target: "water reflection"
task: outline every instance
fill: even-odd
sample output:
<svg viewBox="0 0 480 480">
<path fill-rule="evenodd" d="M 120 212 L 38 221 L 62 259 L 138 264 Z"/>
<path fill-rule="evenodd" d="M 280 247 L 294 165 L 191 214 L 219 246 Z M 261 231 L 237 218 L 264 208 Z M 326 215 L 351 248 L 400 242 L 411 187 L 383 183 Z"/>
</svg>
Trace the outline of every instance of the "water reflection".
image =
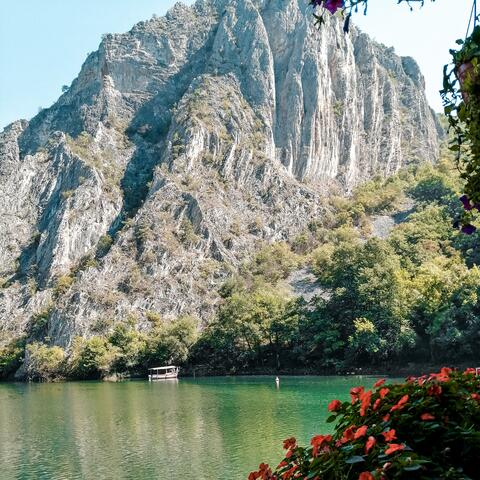
<svg viewBox="0 0 480 480">
<path fill-rule="evenodd" d="M 281 439 L 294 435 L 303 443 L 316 432 L 329 430 L 325 424 L 326 406 L 334 398 L 347 396 L 349 388 L 360 383 L 371 385 L 374 379 L 345 378 L 289 377 L 281 378 L 281 388 L 277 389 L 274 377 L 182 379 L 178 382 L 131 382 L 112 384 L 93 382 L 43 385 L 0 384 L 0 479 L 139 479 L 245 479 L 248 472 L 264 460 L 275 462 L 282 456 Z"/>
</svg>

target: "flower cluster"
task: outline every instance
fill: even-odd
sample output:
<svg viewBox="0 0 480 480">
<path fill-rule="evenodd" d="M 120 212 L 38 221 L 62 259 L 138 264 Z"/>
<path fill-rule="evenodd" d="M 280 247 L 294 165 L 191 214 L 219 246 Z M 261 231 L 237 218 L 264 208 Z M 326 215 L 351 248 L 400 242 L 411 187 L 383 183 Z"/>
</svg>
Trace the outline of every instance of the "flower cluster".
<svg viewBox="0 0 480 480">
<path fill-rule="evenodd" d="M 331 13 L 333 14 L 337 12 L 337 10 L 343 9 L 344 7 L 344 0 L 312 0 L 312 4 L 315 6 L 323 7 Z"/>
<path fill-rule="evenodd" d="M 452 62 L 444 67 L 444 73 L 443 88 L 441 92 L 445 114 L 448 120 L 451 140 L 449 148 L 455 154 L 458 166 L 461 172 L 461 176 L 465 181 L 465 195 L 460 198 L 463 204 L 464 212 L 456 223 L 462 226 L 462 231 L 467 234 L 472 234 L 476 229 L 472 223 L 475 218 L 471 211 L 479 210 L 480 202 L 480 65 L 480 26 L 476 26 L 466 40 L 458 40 L 457 44 L 462 47 L 458 50 L 450 50 L 452 57 Z"/>
<path fill-rule="evenodd" d="M 420 377 L 410 377 L 403 383 L 386 385 L 384 380 L 377 382 L 370 391 L 360 387 L 352 388 L 349 402 L 332 401 L 327 409 L 333 414 L 327 421 L 336 423 L 333 435 L 318 435 L 312 438 L 309 447 L 298 446 L 295 438 L 287 439 L 283 444 L 288 453 L 274 471 L 266 464 L 260 465 L 259 471 L 250 473 L 249 480 L 286 480 L 290 479 L 331 480 L 341 479 L 370 480 L 447 478 L 452 479 L 480 479 L 480 379 L 474 369 L 467 369 L 464 373 L 444 367 L 440 372 Z"/>
<path fill-rule="evenodd" d="M 321 26 L 325 22 L 324 17 L 324 13 L 327 11 L 334 15 L 338 11 L 345 13 L 345 20 L 344 31 L 348 33 L 351 16 L 353 12 L 358 12 L 359 7 L 361 6 L 366 14 L 368 6 L 368 0 L 310 0 L 310 3 L 316 11 L 317 7 L 321 10 L 320 14 L 314 13 L 314 16 L 316 20 L 316 24 Z M 411 4 L 416 3 L 423 6 L 426 0 L 396 0 L 396 3 L 405 3 L 412 8 Z"/>
<path fill-rule="evenodd" d="M 461 219 L 459 219 L 454 223 L 454 227 L 457 228 L 461 225 L 461 229 L 462 233 L 469 235 L 473 234 L 477 229 L 472 223 L 473 218 L 472 213 L 475 209 L 480 212 L 480 202 L 472 202 L 468 196 L 469 195 L 463 194 L 459 199 L 463 206 L 464 212 L 465 212 Z"/>
</svg>

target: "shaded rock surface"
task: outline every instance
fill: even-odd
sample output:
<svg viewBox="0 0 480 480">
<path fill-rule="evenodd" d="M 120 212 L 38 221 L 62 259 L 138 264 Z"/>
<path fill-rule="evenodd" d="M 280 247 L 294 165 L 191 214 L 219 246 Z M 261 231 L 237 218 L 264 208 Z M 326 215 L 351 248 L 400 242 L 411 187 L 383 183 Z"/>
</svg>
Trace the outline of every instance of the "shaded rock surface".
<svg viewBox="0 0 480 480">
<path fill-rule="evenodd" d="M 89 55 L 76 79 L 56 103 L 29 121 L 17 121 L 0 133 L 0 341 L 30 331 L 39 318 L 47 318 L 35 335 L 68 348 L 74 336 L 104 333 L 114 322 L 133 317 L 139 328 L 148 328 L 147 313 L 154 310 L 169 320 L 186 313 L 208 322 L 218 300 L 217 288 L 260 243 L 290 239 L 325 212 L 323 199 L 332 184 L 348 193 L 354 185 L 374 175 L 388 175 L 411 163 L 436 160 L 438 131 L 435 118 L 425 99 L 423 77 L 413 59 L 403 58 L 356 30 L 345 36 L 340 22 L 332 18 L 320 32 L 313 26 L 306 0 L 199 0 L 192 8 L 177 3 L 166 16 L 139 23 L 127 34 L 106 35 L 97 51 Z"/>
</svg>

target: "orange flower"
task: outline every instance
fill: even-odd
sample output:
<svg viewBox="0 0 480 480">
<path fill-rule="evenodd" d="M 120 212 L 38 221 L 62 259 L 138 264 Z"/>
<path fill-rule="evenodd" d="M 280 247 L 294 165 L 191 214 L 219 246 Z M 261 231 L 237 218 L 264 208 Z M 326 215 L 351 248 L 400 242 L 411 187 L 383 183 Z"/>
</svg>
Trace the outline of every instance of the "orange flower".
<svg viewBox="0 0 480 480">
<path fill-rule="evenodd" d="M 330 435 L 317 435 L 312 438 L 310 444 L 311 444 L 313 448 L 312 454 L 315 458 L 316 457 L 321 449 L 325 449 L 332 440 L 332 436 Z"/>
<path fill-rule="evenodd" d="M 387 414 L 382 418 L 383 422 L 388 422 L 390 419 L 390 414 Z"/>
<path fill-rule="evenodd" d="M 334 400 L 329 404 L 328 409 L 330 412 L 334 412 L 338 411 L 341 407 L 342 403 L 338 400 Z"/>
<path fill-rule="evenodd" d="M 380 405 L 381 401 L 381 399 L 379 398 L 374 402 L 373 409 L 375 411 L 376 411 Z"/>
<path fill-rule="evenodd" d="M 343 433 L 342 439 L 340 441 L 342 444 L 352 440 L 354 439 L 354 432 L 356 428 L 355 426 L 351 426 L 347 428 Z"/>
<path fill-rule="evenodd" d="M 296 441 L 295 437 L 292 437 L 285 440 L 284 440 L 283 444 L 283 448 L 287 450 L 288 450 L 295 447 L 296 445 Z"/>
<path fill-rule="evenodd" d="M 282 474 L 282 479 L 288 479 L 293 478 L 292 476 L 298 468 L 298 465 L 293 465 L 289 470 Z M 270 477 L 265 477 L 268 478 Z"/>
<path fill-rule="evenodd" d="M 390 443 L 392 444 L 388 444 L 388 448 L 384 451 L 386 455 L 390 455 L 398 451 L 403 451 L 405 448 L 405 446 L 401 444 L 396 444 Z"/>
<path fill-rule="evenodd" d="M 442 387 L 439 385 L 433 385 L 428 388 L 427 393 L 430 396 L 437 396 L 441 395 L 442 391 Z"/>
<path fill-rule="evenodd" d="M 359 476 L 358 480 L 374 480 L 374 479 L 373 475 L 369 472 L 362 472 Z"/>
<path fill-rule="evenodd" d="M 440 382 L 445 382 L 449 380 L 450 378 L 450 374 L 452 371 L 452 369 L 447 367 L 443 367 L 440 372 L 441 373 L 435 374 L 437 373 L 430 374 L 429 380 L 436 380 Z"/>
<path fill-rule="evenodd" d="M 352 404 L 356 402 L 359 398 L 362 393 L 363 393 L 364 389 L 364 387 L 362 386 L 360 387 L 355 387 L 350 390 L 350 392 Z"/>
<path fill-rule="evenodd" d="M 364 426 L 358 428 L 354 435 L 354 439 L 358 439 L 366 435 L 367 429 L 368 431 L 368 426 L 364 425 Z"/>
<path fill-rule="evenodd" d="M 377 444 L 376 440 L 373 436 L 369 436 L 365 446 L 365 454 L 368 454 L 371 449 Z"/>
<path fill-rule="evenodd" d="M 426 413 L 422 414 L 421 417 L 420 417 L 422 421 L 428 421 L 435 420 L 435 417 L 429 413 Z"/>
<path fill-rule="evenodd" d="M 404 395 L 397 403 L 397 404 L 392 407 L 390 411 L 392 412 L 394 411 L 403 409 L 405 405 L 408 401 L 409 399 L 409 395 Z"/>
<path fill-rule="evenodd" d="M 389 442 L 396 439 L 396 432 L 394 429 L 390 429 L 390 430 L 381 433 L 381 434 L 384 438 L 386 442 Z"/>
<path fill-rule="evenodd" d="M 366 411 L 370 405 L 371 403 L 372 392 L 369 390 L 368 392 L 364 393 L 362 392 L 361 397 L 360 395 L 361 403 L 360 414 L 361 416 L 365 416 Z"/>
<path fill-rule="evenodd" d="M 385 383 L 386 379 L 380 379 L 382 380 L 378 380 L 373 386 L 375 388 L 379 387 L 383 385 Z"/>
<path fill-rule="evenodd" d="M 379 393 L 380 394 L 380 398 L 383 399 L 384 399 L 386 395 L 390 392 L 390 389 L 386 388 L 382 388 Z"/>
<path fill-rule="evenodd" d="M 251 472 L 248 477 L 248 480 L 266 479 L 270 479 L 273 478 L 272 475 L 272 471 L 269 466 L 268 464 L 262 463 L 259 466 L 259 471 L 257 472 Z"/>
</svg>

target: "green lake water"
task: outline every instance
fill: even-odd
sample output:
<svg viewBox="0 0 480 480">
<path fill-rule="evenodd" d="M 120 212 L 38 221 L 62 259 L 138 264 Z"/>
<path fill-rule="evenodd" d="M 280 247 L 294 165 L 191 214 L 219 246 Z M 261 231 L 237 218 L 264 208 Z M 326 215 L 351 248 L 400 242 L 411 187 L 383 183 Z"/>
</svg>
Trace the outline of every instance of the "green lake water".
<svg viewBox="0 0 480 480">
<path fill-rule="evenodd" d="M 350 387 L 357 385 L 372 386 L 374 377 L 282 377 L 280 388 L 276 389 L 273 377 L 206 378 L 151 383 L 140 381 L 117 383 L 86 382 L 57 384 L 0 384 L 0 479 L 71 480 L 75 479 L 142 480 L 149 479 L 172 480 L 242 480 L 263 460 L 276 465 L 282 458 L 282 440 L 293 435 L 304 444 L 316 433 L 329 431 L 327 405 L 334 398 L 347 399 Z"/>
</svg>

